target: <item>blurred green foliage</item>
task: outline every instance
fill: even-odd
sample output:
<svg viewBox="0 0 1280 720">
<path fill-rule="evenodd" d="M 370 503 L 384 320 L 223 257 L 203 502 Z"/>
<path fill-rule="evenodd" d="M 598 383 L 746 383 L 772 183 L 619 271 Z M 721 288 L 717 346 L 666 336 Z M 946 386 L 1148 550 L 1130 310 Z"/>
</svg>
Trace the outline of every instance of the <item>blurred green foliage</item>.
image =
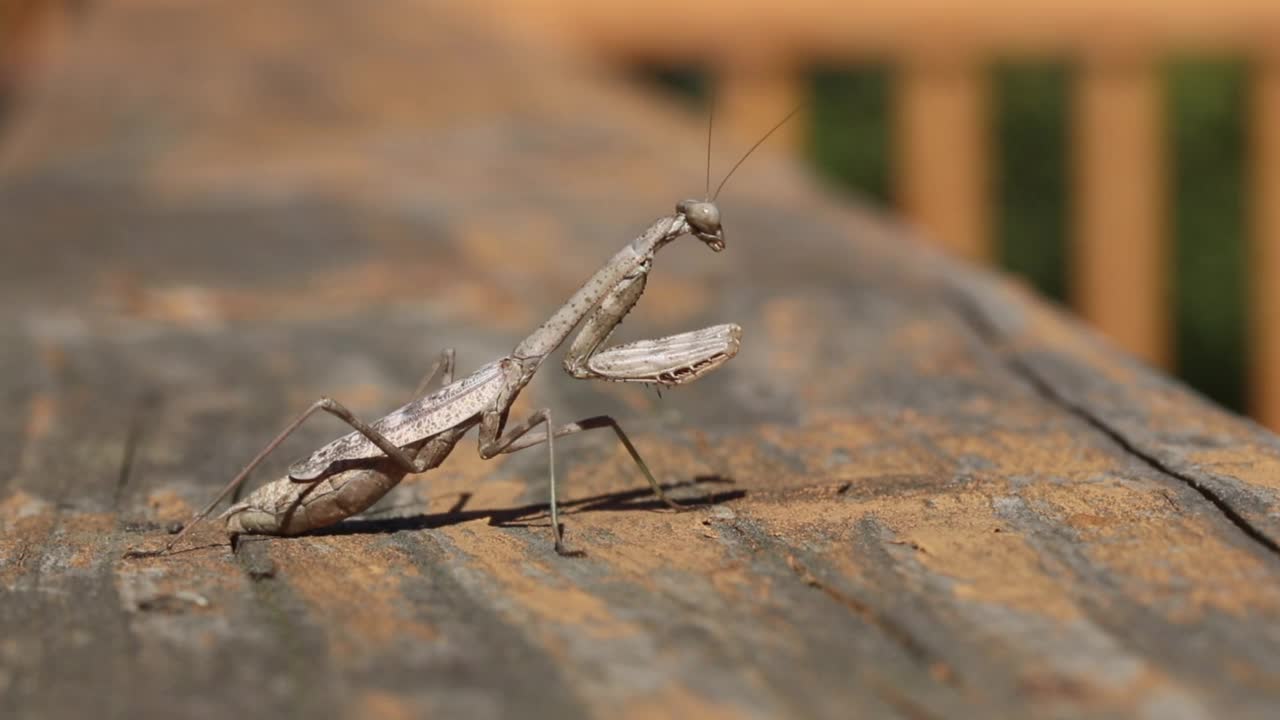
<svg viewBox="0 0 1280 720">
<path fill-rule="evenodd" d="M 887 66 L 875 66 L 852 70 L 823 69 L 813 74 L 814 103 L 810 117 L 812 121 L 808 154 L 820 175 L 883 204 L 891 204 L 893 199 L 891 155 L 893 142 L 890 124 L 892 75 Z"/>
<path fill-rule="evenodd" d="M 1180 376 L 1219 403 L 1238 410 L 1244 406 L 1246 177 L 1245 112 L 1247 67 L 1240 61 L 1184 58 L 1171 61 L 1165 71 L 1168 134 L 1170 226 L 1174 235 L 1172 304 L 1177 332 L 1176 362 Z M 1071 232 L 1069 121 L 1073 76 L 1069 63 L 1051 61 L 1021 62 L 1003 61 L 992 65 L 993 193 L 1000 264 L 1006 269 L 1024 276 L 1046 296 L 1061 302 L 1067 296 L 1067 245 Z M 893 73 L 891 64 L 816 69 L 811 76 L 814 98 L 808 155 L 821 177 L 888 207 L 893 205 L 892 129 Z M 702 106 L 713 82 L 705 72 L 677 67 L 652 72 L 647 76 Z"/>
<path fill-rule="evenodd" d="M 1171 155 L 1171 218 L 1175 244 L 1174 291 L 1178 373 L 1192 385 L 1224 405 L 1240 410 L 1245 405 L 1246 287 L 1245 269 L 1247 197 L 1247 67 L 1242 61 L 1183 59 L 1171 62 L 1168 73 Z"/>
<path fill-rule="evenodd" d="M 995 67 L 992 85 L 994 148 L 992 196 L 996 199 L 995 219 L 1000 262 L 1006 269 L 1024 276 L 1046 296 L 1065 303 L 1067 292 L 1067 239 L 1070 234 L 1070 169 L 1068 165 L 1068 108 L 1071 72 L 1065 64 L 1045 62 L 1033 64 L 1002 63 Z"/>
</svg>

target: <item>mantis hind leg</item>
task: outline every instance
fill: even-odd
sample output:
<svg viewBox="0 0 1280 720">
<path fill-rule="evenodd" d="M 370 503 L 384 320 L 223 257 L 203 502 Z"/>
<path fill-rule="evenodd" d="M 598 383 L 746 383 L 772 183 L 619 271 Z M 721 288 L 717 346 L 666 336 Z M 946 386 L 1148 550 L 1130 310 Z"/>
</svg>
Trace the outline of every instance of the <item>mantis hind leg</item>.
<svg viewBox="0 0 1280 720">
<path fill-rule="evenodd" d="M 174 538 L 169 541 L 161 552 L 166 553 L 173 547 L 197 524 L 211 513 L 213 509 L 247 480 L 251 472 L 275 449 L 317 411 L 325 411 L 341 419 L 357 431 L 364 435 L 406 472 L 413 473 L 421 472 L 425 466 L 424 462 L 413 457 L 352 413 L 343 405 L 328 397 L 322 397 L 290 423 L 239 472 L 219 493 L 212 502 L 195 515 Z"/>
<path fill-rule="evenodd" d="M 454 376 L 456 352 L 454 348 L 445 348 L 432 367 L 417 386 L 413 394 L 412 399 L 420 398 L 429 390 L 436 387 L 447 385 L 453 382 Z"/>
</svg>

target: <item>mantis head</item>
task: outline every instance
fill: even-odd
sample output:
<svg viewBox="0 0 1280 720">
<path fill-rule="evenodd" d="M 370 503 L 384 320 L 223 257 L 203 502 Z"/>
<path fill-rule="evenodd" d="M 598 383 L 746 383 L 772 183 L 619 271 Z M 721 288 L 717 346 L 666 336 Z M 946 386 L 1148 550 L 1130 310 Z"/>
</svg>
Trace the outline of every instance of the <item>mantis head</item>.
<svg viewBox="0 0 1280 720">
<path fill-rule="evenodd" d="M 713 201 L 707 201 L 688 199 L 678 203 L 676 207 L 677 212 L 683 215 L 692 233 L 714 251 L 718 252 L 726 248 L 720 218 L 720 211 Z"/>
<path fill-rule="evenodd" d="M 706 186 L 706 200 L 687 199 L 679 202 L 676 207 L 677 212 L 683 216 L 691 232 L 714 251 L 719 252 L 726 247 L 721 223 L 720 212 L 715 202 L 727 182 L 741 165 L 757 148 L 801 109 L 805 105 L 803 101 L 760 138 L 733 166 L 717 186 L 714 194 L 710 193 L 712 113 L 708 113 Z"/>
</svg>

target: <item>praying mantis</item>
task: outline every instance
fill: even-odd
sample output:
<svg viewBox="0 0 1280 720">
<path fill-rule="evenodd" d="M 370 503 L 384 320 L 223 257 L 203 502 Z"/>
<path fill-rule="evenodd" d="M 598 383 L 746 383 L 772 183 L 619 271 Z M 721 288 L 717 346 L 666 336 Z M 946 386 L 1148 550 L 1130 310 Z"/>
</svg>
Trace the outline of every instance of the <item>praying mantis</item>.
<svg viewBox="0 0 1280 720">
<path fill-rule="evenodd" d="M 333 398 L 321 397 L 282 430 L 157 554 L 167 553 L 212 510 L 245 482 L 254 469 L 313 414 L 323 411 L 345 421 L 353 430 L 291 465 L 283 477 L 264 485 L 220 514 L 230 534 L 295 535 L 334 524 L 371 506 L 407 476 L 438 467 L 471 429 L 478 428 L 478 451 L 483 460 L 545 443 L 550 487 L 549 510 L 556 553 L 567 554 L 558 517 L 555 439 L 579 432 L 607 427 L 614 432 L 660 501 L 677 510 L 683 507 L 669 499 L 632 442 L 615 419 L 603 414 L 556 427 L 551 409 L 543 408 L 508 428 L 509 413 L 517 397 L 549 357 L 581 325 L 564 358 L 563 367 L 574 378 L 671 386 L 689 383 L 724 365 L 739 352 L 742 328 L 729 322 L 653 340 L 643 340 L 600 349 L 642 295 L 657 252 L 687 233 L 717 253 L 726 248 L 717 197 L 732 174 L 771 135 L 801 109 L 799 105 L 749 148 L 710 194 L 710 117 L 708 123 L 707 180 L 705 198 L 679 201 L 672 215 L 660 217 L 597 270 L 565 303 L 508 354 L 455 381 L 455 351 L 445 349 L 409 402 L 374 422 L 365 422 Z"/>
</svg>

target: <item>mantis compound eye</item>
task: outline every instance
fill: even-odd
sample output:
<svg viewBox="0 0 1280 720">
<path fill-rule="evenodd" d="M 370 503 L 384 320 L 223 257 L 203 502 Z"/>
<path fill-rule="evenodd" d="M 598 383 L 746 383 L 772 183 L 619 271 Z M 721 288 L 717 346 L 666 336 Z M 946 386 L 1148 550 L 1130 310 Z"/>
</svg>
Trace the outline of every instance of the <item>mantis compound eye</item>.
<svg viewBox="0 0 1280 720">
<path fill-rule="evenodd" d="M 713 250 L 717 252 L 724 249 L 725 244 L 718 207 L 711 201 L 683 200 L 677 206 L 677 212 L 683 214 L 693 234 L 703 241 Z"/>
</svg>

